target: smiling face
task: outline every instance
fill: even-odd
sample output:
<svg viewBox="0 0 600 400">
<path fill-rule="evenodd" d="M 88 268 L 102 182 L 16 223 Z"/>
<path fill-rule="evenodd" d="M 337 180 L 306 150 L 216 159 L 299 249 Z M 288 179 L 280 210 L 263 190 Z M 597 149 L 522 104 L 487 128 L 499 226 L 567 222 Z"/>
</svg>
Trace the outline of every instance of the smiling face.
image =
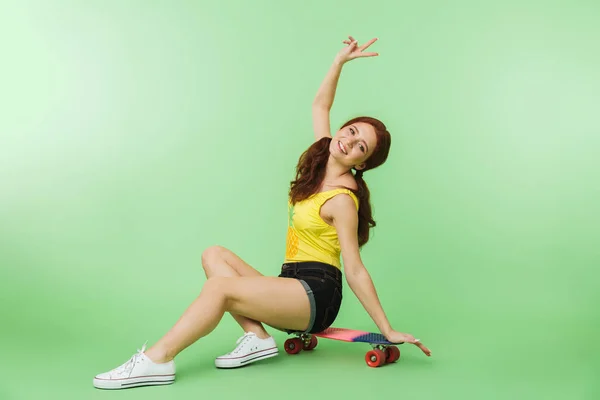
<svg viewBox="0 0 600 400">
<path fill-rule="evenodd" d="M 340 163 L 351 168 L 361 169 L 365 167 L 365 162 L 373 153 L 377 144 L 377 136 L 375 130 L 372 125 L 364 122 L 356 122 L 337 131 L 330 144 L 329 150 L 331 155 Z"/>
</svg>

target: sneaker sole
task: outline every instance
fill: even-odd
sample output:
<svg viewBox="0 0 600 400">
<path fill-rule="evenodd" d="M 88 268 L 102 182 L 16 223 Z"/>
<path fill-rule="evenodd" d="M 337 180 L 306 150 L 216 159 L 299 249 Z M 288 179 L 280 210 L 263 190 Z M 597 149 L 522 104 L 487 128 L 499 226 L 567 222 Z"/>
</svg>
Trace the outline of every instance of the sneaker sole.
<svg viewBox="0 0 600 400">
<path fill-rule="evenodd" d="M 101 389 L 123 389 L 142 386 L 165 385 L 172 384 L 175 380 L 175 375 L 163 375 L 159 376 L 151 376 L 121 379 L 102 379 L 94 378 L 93 383 L 94 387 Z"/>
<path fill-rule="evenodd" d="M 273 348 L 271 349 L 267 349 L 262 352 L 253 353 L 242 357 L 230 358 L 219 358 L 215 359 L 215 364 L 217 368 L 235 368 L 244 366 L 254 362 L 277 356 L 279 352 L 277 348 Z"/>
</svg>

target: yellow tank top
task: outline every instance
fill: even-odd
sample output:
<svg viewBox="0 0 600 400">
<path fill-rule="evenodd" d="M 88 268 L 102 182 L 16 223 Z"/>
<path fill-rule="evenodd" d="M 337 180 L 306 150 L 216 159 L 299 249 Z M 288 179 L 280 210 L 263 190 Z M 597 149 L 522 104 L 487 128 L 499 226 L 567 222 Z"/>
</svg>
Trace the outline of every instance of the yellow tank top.
<svg viewBox="0 0 600 400">
<path fill-rule="evenodd" d="M 325 202 L 338 194 L 344 193 L 352 196 L 358 211 L 359 203 L 358 199 L 353 192 L 347 189 L 340 188 L 318 193 L 294 205 L 288 199 L 288 224 L 285 262 L 293 262 L 316 261 L 327 263 L 341 269 L 340 255 L 341 251 L 336 229 L 324 221 L 320 215 L 320 209 Z"/>
</svg>

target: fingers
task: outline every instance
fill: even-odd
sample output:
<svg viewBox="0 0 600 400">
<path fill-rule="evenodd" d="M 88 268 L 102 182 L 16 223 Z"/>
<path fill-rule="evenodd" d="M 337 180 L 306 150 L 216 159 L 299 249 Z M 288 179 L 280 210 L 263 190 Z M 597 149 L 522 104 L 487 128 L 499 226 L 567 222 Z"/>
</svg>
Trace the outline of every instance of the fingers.
<svg viewBox="0 0 600 400">
<path fill-rule="evenodd" d="M 374 42 L 378 40 L 378 38 L 374 38 L 372 39 L 362 46 L 360 48 L 361 51 L 365 50 L 367 48 L 373 44 Z"/>
<path fill-rule="evenodd" d="M 371 45 L 376 41 L 379 39 L 377 38 L 373 38 L 361 47 L 361 49 L 365 49 Z M 348 44 L 352 42 L 357 42 L 357 40 L 351 36 L 348 36 L 348 39 L 347 39 L 342 42 Z"/>
<path fill-rule="evenodd" d="M 361 57 L 370 57 L 379 56 L 379 53 L 375 52 L 371 52 L 367 53 L 360 53 L 356 56 Z"/>
<path fill-rule="evenodd" d="M 344 41 L 343 42 L 343 43 L 348 45 L 351 48 L 353 48 L 357 46 L 357 41 L 352 41 L 352 42 L 348 40 Z"/>
<path fill-rule="evenodd" d="M 369 41 L 365 44 L 359 47 L 358 46 L 357 40 L 352 37 L 353 36 L 348 36 L 348 40 L 343 41 L 344 44 L 348 45 L 348 50 L 354 52 L 352 56 L 355 57 L 372 57 L 379 56 L 379 52 L 364 52 L 365 48 L 366 49 L 379 39 L 378 38 L 374 38 Z"/>
<path fill-rule="evenodd" d="M 431 351 L 427 347 L 422 344 L 420 340 L 409 334 L 403 334 L 404 338 L 405 336 L 404 342 L 413 344 L 421 349 L 427 356 L 431 356 Z"/>
<path fill-rule="evenodd" d="M 352 36 L 348 36 L 348 39 L 343 41 L 344 44 L 348 44 L 349 45 L 356 41 Z"/>
<path fill-rule="evenodd" d="M 360 54 L 356 52 L 357 49 L 357 43 L 358 42 L 354 41 L 350 43 L 346 49 L 346 51 L 348 55 L 350 58 L 354 58 L 358 56 Z"/>
<path fill-rule="evenodd" d="M 431 356 L 431 351 L 425 346 L 417 339 L 416 339 L 414 343 L 417 347 L 419 347 L 427 356 Z"/>
<path fill-rule="evenodd" d="M 348 36 L 348 40 L 344 40 L 343 43 L 346 44 L 350 45 L 353 42 L 357 42 L 352 36 Z"/>
</svg>

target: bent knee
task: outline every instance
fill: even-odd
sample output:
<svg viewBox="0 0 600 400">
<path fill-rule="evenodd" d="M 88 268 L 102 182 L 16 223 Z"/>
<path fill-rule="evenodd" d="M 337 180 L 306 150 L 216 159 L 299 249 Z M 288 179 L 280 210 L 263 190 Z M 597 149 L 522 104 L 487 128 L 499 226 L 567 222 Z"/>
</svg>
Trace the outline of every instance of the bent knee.
<svg viewBox="0 0 600 400">
<path fill-rule="evenodd" d="M 222 261 L 227 250 L 223 247 L 218 245 L 214 245 L 209 247 L 203 251 L 201 258 L 202 264 L 204 269 L 210 268 L 211 264 Z"/>
</svg>

